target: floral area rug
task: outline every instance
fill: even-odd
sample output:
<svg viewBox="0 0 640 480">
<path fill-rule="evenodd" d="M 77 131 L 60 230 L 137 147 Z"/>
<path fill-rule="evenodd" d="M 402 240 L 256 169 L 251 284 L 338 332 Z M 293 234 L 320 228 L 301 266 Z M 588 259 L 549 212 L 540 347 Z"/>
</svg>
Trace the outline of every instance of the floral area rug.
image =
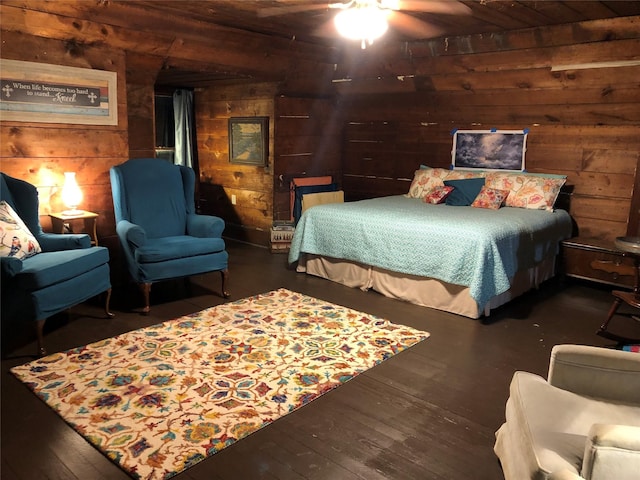
<svg viewBox="0 0 640 480">
<path fill-rule="evenodd" d="M 207 309 L 197 313 L 56 354 L 13 368 L 12 372 L 87 440 L 133 477 L 138 479 L 165 479 L 173 476 L 303 405 L 399 352 L 427 338 L 428 333 L 284 289 L 274 291 Z"/>
</svg>

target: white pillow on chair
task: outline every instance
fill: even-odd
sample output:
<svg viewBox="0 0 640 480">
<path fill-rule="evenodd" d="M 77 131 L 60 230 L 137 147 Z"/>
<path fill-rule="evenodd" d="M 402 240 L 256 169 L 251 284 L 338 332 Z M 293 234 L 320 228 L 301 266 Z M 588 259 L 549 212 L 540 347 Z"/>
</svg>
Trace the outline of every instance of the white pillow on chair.
<svg viewBox="0 0 640 480">
<path fill-rule="evenodd" d="M 38 242 L 21 219 L 9 204 L 4 200 L 0 202 L 0 257 L 15 257 L 19 259 L 25 259 L 43 251 Z"/>
</svg>

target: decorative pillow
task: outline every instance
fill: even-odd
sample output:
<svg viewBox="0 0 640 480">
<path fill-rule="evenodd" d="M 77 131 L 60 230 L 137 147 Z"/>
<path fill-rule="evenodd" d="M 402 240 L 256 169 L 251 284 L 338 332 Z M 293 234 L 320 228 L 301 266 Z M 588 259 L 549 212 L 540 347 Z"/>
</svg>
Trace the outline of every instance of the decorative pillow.
<svg viewBox="0 0 640 480">
<path fill-rule="evenodd" d="M 443 186 L 443 179 L 449 171 L 441 168 L 422 168 L 422 167 L 415 171 L 413 180 L 412 182 L 407 196 L 413 198 L 422 198 L 433 188 L 437 186 Z"/>
<path fill-rule="evenodd" d="M 482 171 L 476 171 L 455 169 L 453 170 L 449 170 L 445 180 L 455 180 L 462 179 L 479 178 L 483 178 L 486 176 L 486 172 Z"/>
<path fill-rule="evenodd" d="M 483 186 L 480 192 L 471 205 L 472 207 L 481 208 L 492 209 L 496 210 L 500 208 L 510 193 L 508 190 L 501 190 Z"/>
<path fill-rule="evenodd" d="M 454 190 L 454 187 L 448 186 L 436 186 L 428 192 L 423 199 L 425 203 L 435 204 L 439 204 L 445 201 L 446 197 Z"/>
<path fill-rule="evenodd" d="M 566 181 L 566 177 L 554 175 L 546 176 L 538 174 L 510 173 L 490 172 L 486 177 L 486 185 L 492 188 L 506 190 L 510 191 L 504 206 L 531 209 L 540 209 L 552 211 L 556 200 L 560 190 Z"/>
<path fill-rule="evenodd" d="M 444 180 L 454 180 L 485 177 L 485 172 L 472 171 L 466 170 L 453 170 L 442 168 L 434 168 L 424 165 L 420 165 L 420 169 L 415 171 L 414 177 L 407 196 L 414 198 L 423 198 L 435 187 L 444 185 Z"/>
<path fill-rule="evenodd" d="M 0 257 L 15 257 L 19 259 L 24 259 L 41 252 L 41 247 L 36 239 L 10 205 L 4 200 L 0 202 Z"/>
<path fill-rule="evenodd" d="M 445 202 L 447 205 L 458 206 L 469 206 L 476 198 L 485 184 L 485 178 L 481 177 L 482 178 L 475 178 L 455 180 L 445 180 L 444 185 L 454 187 L 454 190 L 446 198 Z"/>
</svg>

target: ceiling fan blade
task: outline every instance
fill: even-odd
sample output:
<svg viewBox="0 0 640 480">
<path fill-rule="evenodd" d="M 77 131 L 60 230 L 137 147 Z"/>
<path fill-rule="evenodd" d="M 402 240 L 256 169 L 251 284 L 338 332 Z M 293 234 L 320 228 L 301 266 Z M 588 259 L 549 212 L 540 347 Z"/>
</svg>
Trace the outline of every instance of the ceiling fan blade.
<svg viewBox="0 0 640 480">
<path fill-rule="evenodd" d="M 415 39 L 421 39 L 437 37 L 444 34 L 444 30 L 430 24 L 410 15 L 395 11 L 391 11 L 388 17 L 388 20 L 391 26 L 398 31 Z"/>
<path fill-rule="evenodd" d="M 470 15 L 472 12 L 471 8 L 459 1 L 455 0 L 388 0 L 388 4 L 395 4 L 395 7 L 388 7 L 396 10 L 413 11 L 420 12 L 458 15 Z M 387 3 L 387 1 L 383 0 L 383 4 Z"/>
<path fill-rule="evenodd" d="M 330 3 L 322 3 L 320 4 L 304 4 L 280 6 L 261 8 L 257 13 L 259 17 L 266 17 L 297 13 L 308 11 L 321 10 L 330 9 Z"/>
</svg>

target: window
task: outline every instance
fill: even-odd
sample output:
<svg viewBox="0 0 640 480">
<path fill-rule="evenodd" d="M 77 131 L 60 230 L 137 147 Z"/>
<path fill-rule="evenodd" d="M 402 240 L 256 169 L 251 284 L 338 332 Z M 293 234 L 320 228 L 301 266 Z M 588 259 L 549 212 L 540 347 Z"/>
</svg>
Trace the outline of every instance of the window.
<svg viewBox="0 0 640 480">
<path fill-rule="evenodd" d="M 175 154 L 175 129 L 173 103 L 173 99 L 171 95 L 167 95 L 155 94 L 155 147 L 156 157 L 173 163 Z"/>
</svg>

